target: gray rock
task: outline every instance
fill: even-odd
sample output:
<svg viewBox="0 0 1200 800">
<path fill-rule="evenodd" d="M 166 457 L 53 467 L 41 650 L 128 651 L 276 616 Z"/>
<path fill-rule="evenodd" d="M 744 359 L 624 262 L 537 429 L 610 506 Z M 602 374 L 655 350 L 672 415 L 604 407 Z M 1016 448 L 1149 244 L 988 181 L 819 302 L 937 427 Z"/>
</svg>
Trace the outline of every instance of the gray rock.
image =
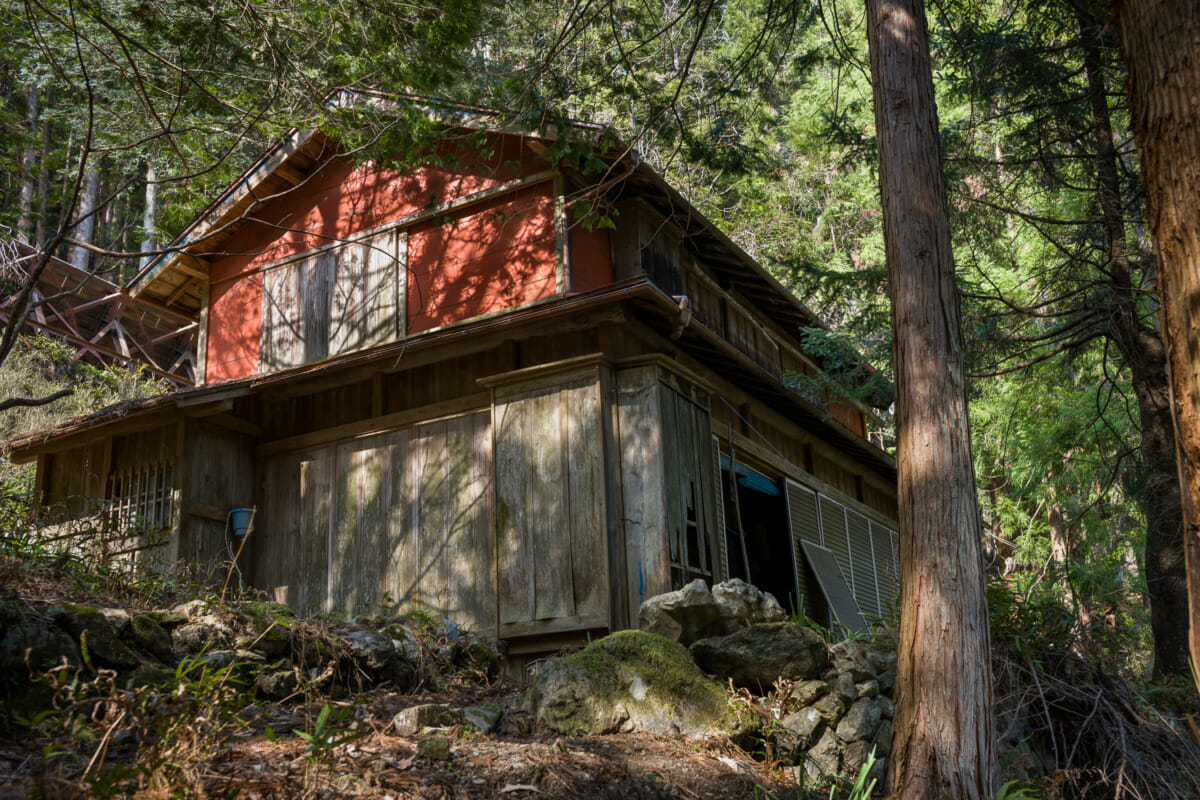
<svg viewBox="0 0 1200 800">
<path fill-rule="evenodd" d="M 790 761 L 794 760 L 797 751 L 804 750 L 811 746 L 819 733 L 824 722 L 819 712 L 810 707 L 789 715 L 780 720 L 780 731 L 776 738 L 778 752 Z"/>
<path fill-rule="evenodd" d="M 846 672 L 851 673 L 854 682 L 860 682 L 876 678 L 876 672 L 873 668 L 868 658 L 868 645 L 863 642 L 852 640 L 843 640 L 829 647 L 829 655 L 833 668 L 840 672 Z"/>
<path fill-rule="evenodd" d="M 272 672 L 260 674 L 255 681 L 255 687 L 266 696 L 275 699 L 283 699 L 290 696 L 297 691 L 299 684 L 294 670 L 279 670 Z"/>
<path fill-rule="evenodd" d="M 643 631 L 622 631 L 593 642 L 579 652 L 544 662 L 525 697 L 526 707 L 541 727 L 566 735 L 586 735 L 625 731 L 643 731 L 690 736 L 734 732 L 739 724 L 720 685 L 705 678 L 680 644 Z"/>
<path fill-rule="evenodd" d="M 884 719 L 880 723 L 876 731 L 874 741 L 875 741 L 876 755 L 880 758 L 887 757 L 891 752 L 894 735 L 893 726 L 890 720 Z"/>
<path fill-rule="evenodd" d="M 703 639 L 694 643 L 691 648 L 692 655 L 701 668 L 724 679 L 731 679 L 736 685 L 764 693 L 780 678 L 791 680 L 806 680 L 821 674 L 827 663 L 825 644 L 815 631 L 790 623 L 771 623 L 750 626 L 728 636 Z"/>
<path fill-rule="evenodd" d="M 895 687 L 896 673 L 895 667 L 879 673 L 877 679 L 881 692 L 889 692 Z"/>
<path fill-rule="evenodd" d="M 873 745 L 860 740 L 850 742 L 843 747 L 841 768 L 845 776 L 849 778 L 855 778 L 871 753 Z"/>
<path fill-rule="evenodd" d="M 882 719 L 881 710 L 877 701 L 870 699 L 860 699 L 852 705 L 838 724 L 836 729 L 838 737 L 843 741 L 870 740 L 875 734 Z"/>
<path fill-rule="evenodd" d="M 460 637 L 460 630 L 458 624 L 452 620 L 448 619 L 443 619 L 442 622 L 445 633 L 445 637 L 447 641 L 452 643 L 458 641 Z"/>
<path fill-rule="evenodd" d="M 126 645 L 119 638 L 106 617 L 99 609 L 90 606 L 75 605 L 63 607 L 65 612 L 57 622 L 80 644 L 81 652 L 86 642 L 87 655 L 96 666 L 118 669 L 131 669 L 139 665 L 139 660 L 136 654 Z"/>
<path fill-rule="evenodd" d="M 193 620 L 203 616 L 207 616 L 211 614 L 211 606 L 207 601 L 200 599 L 194 599 L 176 606 L 171 610 L 176 614 L 181 615 L 189 620 Z"/>
<path fill-rule="evenodd" d="M 889 645 L 873 645 L 868 648 L 866 655 L 868 662 L 877 675 L 886 671 L 895 669 L 897 658 L 895 649 Z"/>
<path fill-rule="evenodd" d="M 464 720 L 472 725 L 481 733 L 487 735 L 495 729 L 503 714 L 503 707 L 496 703 L 488 703 L 483 705 L 467 707 L 462 712 Z"/>
<path fill-rule="evenodd" d="M 56 666 L 64 661 L 76 667 L 83 666 L 76 641 L 67 633 L 49 622 L 29 617 L 5 626 L 0 642 L 0 670 L 10 670 L 25 674 L 27 669 L 40 670 Z"/>
<path fill-rule="evenodd" d="M 886 696 L 882 695 L 877 698 L 877 702 L 879 703 L 883 717 L 887 719 L 891 719 L 894 718 L 895 709 L 893 700 Z"/>
<path fill-rule="evenodd" d="M 745 625 L 788 621 L 788 615 L 773 595 L 738 578 L 734 578 L 715 585 L 712 589 L 712 596 L 715 601 L 736 624 L 735 627 L 741 627 Z"/>
<path fill-rule="evenodd" d="M 448 738 L 441 736 L 429 736 L 418 739 L 416 756 L 434 760 L 449 761 L 451 757 L 450 742 Z"/>
<path fill-rule="evenodd" d="M 419 665 L 422 660 L 422 649 L 419 639 L 415 633 L 402 623 L 393 623 L 385 627 L 384 632 L 389 638 L 395 650 L 402 660 L 411 665 Z"/>
<path fill-rule="evenodd" d="M 830 690 L 836 692 L 843 701 L 848 704 L 852 703 L 858 699 L 858 694 L 853 676 L 847 672 L 840 672 L 831 684 Z"/>
<path fill-rule="evenodd" d="M 810 777 L 817 778 L 824 776 L 838 776 L 840 768 L 840 747 L 838 738 L 831 728 L 827 728 L 817 744 L 807 751 L 804 765 Z"/>
<path fill-rule="evenodd" d="M 649 598 L 640 605 L 638 622 L 639 629 L 687 645 L 710 635 L 727 633 L 726 626 L 727 611 L 714 599 L 703 579 L 696 579 L 678 590 Z"/>
<path fill-rule="evenodd" d="M 222 649 L 229 643 L 228 630 L 209 622 L 189 622 L 175 628 L 171 633 L 173 649 L 185 654 L 194 654 L 213 649 Z"/>
<path fill-rule="evenodd" d="M 130 634 L 131 622 L 131 618 L 129 613 L 123 609 L 115 608 L 100 608 L 99 611 L 108 621 L 114 632 L 119 637 L 125 637 Z"/>
<path fill-rule="evenodd" d="M 877 680 L 869 680 L 858 684 L 855 687 L 858 697 L 870 698 L 879 696 L 880 687 Z"/>
<path fill-rule="evenodd" d="M 830 725 L 835 725 L 845 712 L 847 706 L 836 693 L 830 692 L 818 699 L 811 707 L 820 713 L 824 721 Z"/>
<path fill-rule="evenodd" d="M 368 630 L 360 630 L 349 633 L 342 637 L 346 645 L 346 649 L 350 657 L 359 667 L 372 673 L 376 673 L 391 666 L 398 655 L 390 639 L 382 634 Z"/>
<path fill-rule="evenodd" d="M 462 713 L 449 704 L 420 704 L 402 710 L 393 717 L 392 725 L 397 734 L 408 736 L 415 735 L 427 728 L 446 727 L 461 723 L 464 718 Z"/>
<path fill-rule="evenodd" d="M 785 707 L 790 711 L 812 705 L 817 700 L 829 692 L 829 686 L 824 680 L 813 679 L 800 682 L 793 685 L 790 693 L 785 703 Z"/>
<path fill-rule="evenodd" d="M 176 671 L 158 664 L 149 663 L 134 670 L 125 681 L 125 688 L 131 689 L 136 687 L 151 686 L 163 689 L 174 689 L 176 685 Z"/>
<path fill-rule="evenodd" d="M 137 646 L 150 653 L 159 660 L 168 663 L 173 661 L 173 655 L 172 636 L 150 616 L 142 614 L 133 617 L 131 624 L 133 641 Z"/>
<path fill-rule="evenodd" d="M 887 758 L 880 756 L 877 751 L 873 766 L 870 772 L 870 777 L 876 781 L 876 791 L 881 790 L 886 792 L 887 776 Z"/>
</svg>

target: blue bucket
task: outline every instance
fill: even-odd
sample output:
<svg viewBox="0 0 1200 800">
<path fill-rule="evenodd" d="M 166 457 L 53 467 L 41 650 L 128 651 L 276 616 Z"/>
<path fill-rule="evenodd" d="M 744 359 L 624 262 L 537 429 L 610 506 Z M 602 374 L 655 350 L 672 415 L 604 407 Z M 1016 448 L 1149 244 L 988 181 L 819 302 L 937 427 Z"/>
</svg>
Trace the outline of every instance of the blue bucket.
<svg viewBox="0 0 1200 800">
<path fill-rule="evenodd" d="M 235 536 L 240 537 L 245 535 L 248 531 L 254 511 L 252 508 L 235 508 L 230 511 L 229 519 L 232 532 Z"/>
</svg>

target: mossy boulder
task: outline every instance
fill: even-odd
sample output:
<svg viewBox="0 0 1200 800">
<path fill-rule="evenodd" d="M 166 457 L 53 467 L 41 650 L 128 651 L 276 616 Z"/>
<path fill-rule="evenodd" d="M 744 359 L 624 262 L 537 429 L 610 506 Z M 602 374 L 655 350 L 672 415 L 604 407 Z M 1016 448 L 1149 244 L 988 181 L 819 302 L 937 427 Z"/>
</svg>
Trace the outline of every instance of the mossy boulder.
<svg viewBox="0 0 1200 800">
<path fill-rule="evenodd" d="M 173 689 L 176 685 L 176 673 L 174 669 L 169 669 L 163 666 L 154 664 L 148 664 L 140 667 L 128 675 L 124 682 L 126 689 L 132 689 L 139 687 L 154 687 L 160 689 Z"/>
<path fill-rule="evenodd" d="M 151 620 L 160 626 L 169 631 L 188 622 L 188 617 L 185 615 L 176 611 L 166 610 L 157 610 L 143 613 L 137 616 L 145 617 Z"/>
<path fill-rule="evenodd" d="M 682 645 L 657 635 L 640 631 L 622 631 L 593 642 L 577 653 L 546 661 L 526 696 L 526 704 L 540 726 L 565 735 L 587 735 L 626 731 L 641 731 L 696 736 L 712 733 L 733 734 L 740 725 L 723 688 L 703 675 Z"/>
<path fill-rule="evenodd" d="M 155 619 L 148 615 L 142 614 L 133 617 L 131 625 L 134 643 L 139 647 L 148 652 L 161 661 L 169 663 L 174 660 L 171 635 Z"/>
<path fill-rule="evenodd" d="M 4 625 L 0 638 L 0 673 L 10 672 L 23 677 L 27 675 L 29 669 L 38 670 L 55 666 L 63 661 L 75 666 L 82 666 L 76 640 L 66 632 L 47 621 L 29 617 Z"/>
<path fill-rule="evenodd" d="M 291 652 L 291 627 L 295 618 L 294 613 L 284 604 L 263 601 L 246 603 L 239 609 L 241 625 L 245 632 L 235 641 L 237 647 L 255 651 L 270 659 L 280 658 Z"/>
<path fill-rule="evenodd" d="M 127 645 L 123 643 L 102 611 L 95 607 L 83 605 L 69 605 L 61 607 L 63 612 L 57 623 L 68 632 L 76 641 L 81 642 L 81 652 L 85 646 L 88 657 L 97 667 L 108 667 L 116 669 L 132 669 L 140 663 L 139 658 Z"/>
</svg>

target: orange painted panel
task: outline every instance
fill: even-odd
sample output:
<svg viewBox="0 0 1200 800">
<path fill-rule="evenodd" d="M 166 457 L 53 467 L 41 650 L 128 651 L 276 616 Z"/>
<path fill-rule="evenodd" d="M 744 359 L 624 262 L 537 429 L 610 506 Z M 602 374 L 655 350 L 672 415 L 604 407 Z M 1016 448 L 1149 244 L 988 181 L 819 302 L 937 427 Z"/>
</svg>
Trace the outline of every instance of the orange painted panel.
<svg viewBox="0 0 1200 800">
<path fill-rule="evenodd" d="M 865 422 L 861 410 L 851 404 L 832 402 L 828 407 L 832 416 L 852 431 L 865 438 Z"/>
<path fill-rule="evenodd" d="M 302 185 L 250 212 L 250 218 L 221 246 L 226 256 L 214 259 L 211 269 L 207 380 L 212 382 L 256 373 L 261 322 L 261 277 L 256 270 L 262 265 L 317 247 L 448 201 L 499 186 L 522 175 L 546 169 L 548 164 L 526 147 L 520 137 L 491 134 L 485 138 L 482 149 L 472 149 L 478 142 L 441 144 L 442 163 L 419 166 L 403 173 L 368 162 L 357 165 L 346 159 L 331 160 Z"/>
<path fill-rule="evenodd" d="M 581 225 L 577 224 L 571 228 L 570 234 L 572 271 L 572 287 L 574 292 L 584 292 L 604 286 L 613 281 L 613 275 L 609 231 L 605 229 L 588 230 Z"/>
<path fill-rule="evenodd" d="M 551 184 L 547 182 L 472 208 L 448 224 L 427 223 L 409 231 L 408 244 L 407 333 L 411 334 L 552 295 L 556 291 L 555 234 Z"/>
<path fill-rule="evenodd" d="M 204 381 L 210 383 L 253 375 L 258 369 L 261 317 L 262 275 L 255 273 L 247 276 L 238 275 L 233 278 L 213 282 L 210 291 L 209 323 Z M 219 272 L 214 266 L 213 275 L 217 276 Z"/>
</svg>

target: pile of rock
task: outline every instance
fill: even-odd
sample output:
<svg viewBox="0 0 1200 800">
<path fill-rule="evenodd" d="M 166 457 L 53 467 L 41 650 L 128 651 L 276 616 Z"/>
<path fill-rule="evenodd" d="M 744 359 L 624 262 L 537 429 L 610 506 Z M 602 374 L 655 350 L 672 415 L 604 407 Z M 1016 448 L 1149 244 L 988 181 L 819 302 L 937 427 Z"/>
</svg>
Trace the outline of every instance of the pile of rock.
<svg viewBox="0 0 1200 800">
<path fill-rule="evenodd" d="M 873 750 L 876 756 L 875 773 L 882 781 L 892 742 L 893 695 L 896 657 L 892 642 L 841 641 L 829 646 L 818 631 L 786 621 L 786 614 L 772 596 L 737 579 L 716 585 L 710 592 L 701 580 L 679 590 L 649 599 L 639 609 L 640 627 L 689 646 L 691 657 L 703 671 L 751 692 L 767 720 L 761 734 L 771 740 L 775 755 L 811 776 L 854 776 Z"/>
<path fill-rule="evenodd" d="M 255 602 L 219 608 L 200 599 L 165 610 L 135 613 L 122 609 L 67 604 L 39 607 L 8 605 L 0 607 L 0 677 L 7 677 L 6 686 L 21 686 L 40 671 L 60 665 L 116 670 L 123 686 L 173 683 L 180 663 L 185 671 L 233 666 L 241 679 L 255 686 L 260 695 L 276 699 L 288 697 L 308 683 L 333 692 L 387 686 L 406 692 L 426 678 L 449 672 L 474 673 L 486 679 L 498 676 L 501 663 L 495 649 L 461 630 L 452 622 L 423 615 L 315 621 L 298 619 L 284 604 Z"/>
<path fill-rule="evenodd" d="M 882 782 L 892 744 L 894 707 L 892 696 L 895 683 L 895 653 L 890 643 L 842 641 L 828 647 L 830 666 L 818 677 L 785 681 L 766 699 L 765 708 L 774 720 L 767 728 L 773 739 L 777 756 L 809 776 L 838 775 L 853 778 L 873 750 L 876 758 L 872 774 Z"/>
</svg>

